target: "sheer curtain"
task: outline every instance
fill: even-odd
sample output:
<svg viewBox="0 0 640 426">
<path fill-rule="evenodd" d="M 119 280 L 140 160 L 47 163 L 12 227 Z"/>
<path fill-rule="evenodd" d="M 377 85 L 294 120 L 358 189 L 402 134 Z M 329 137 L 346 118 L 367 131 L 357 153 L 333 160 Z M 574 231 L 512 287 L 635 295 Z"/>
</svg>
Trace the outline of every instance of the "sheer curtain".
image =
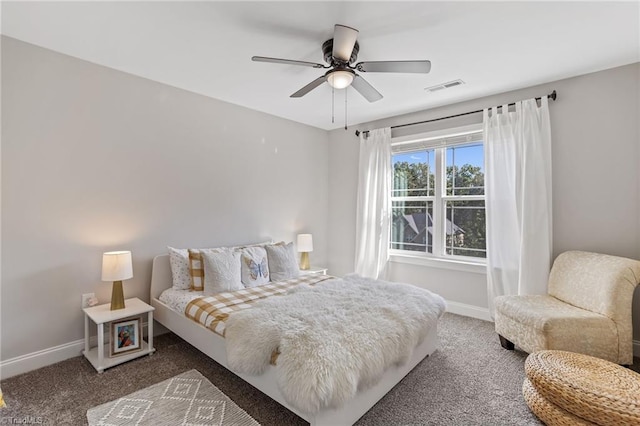
<svg viewBox="0 0 640 426">
<path fill-rule="evenodd" d="M 391 208 L 390 195 L 392 175 L 391 156 L 391 128 L 371 130 L 367 138 L 361 135 L 360 140 L 359 175 L 357 205 L 355 272 L 363 276 L 374 278 L 385 278 L 388 257 L 389 232 Z"/>
<path fill-rule="evenodd" d="M 484 110 L 485 167 L 488 295 L 490 310 L 493 314 L 493 298 L 500 295 L 546 294 L 548 275 L 551 263 L 552 240 L 551 138 L 548 100 L 544 95 L 538 108 L 535 98 L 515 103 L 515 112 L 508 112 L 508 106 L 504 105 L 499 112 L 497 107 Z"/>
</svg>

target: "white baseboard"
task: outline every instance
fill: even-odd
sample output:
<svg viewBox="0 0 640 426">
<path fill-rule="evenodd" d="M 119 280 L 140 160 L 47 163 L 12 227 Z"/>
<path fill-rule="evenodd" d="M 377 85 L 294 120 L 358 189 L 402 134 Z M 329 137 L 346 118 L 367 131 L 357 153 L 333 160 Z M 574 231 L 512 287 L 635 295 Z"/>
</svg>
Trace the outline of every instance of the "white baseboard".
<svg viewBox="0 0 640 426">
<path fill-rule="evenodd" d="M 84 345 L 84 339 L 75 341 L 13 358 L 0 362 L 0 378 L 4 379 L 24 373 L 49 365 L 74 357 L 81 355 Z"/>
<path fill-rule="evenodd" d="M 447 312 L 483 320 L 493 322 L 493 320 L 490 315 L 488 308 L 484 308 L 457 302 L 447 301 Z"/>
<path fill-rule="evenodd" d="M 84 348 L 84 339 L 80 339 L 75 341 L 20 356 L 16 357 L 0 362 L 0 379 L 5 379 L 40 368 L 81 355 Z M 90 346 L 97 346 L 97 336 L 90 337 Z M 147 336 L 147 322 L 143 323 L 143 335 Z M 161 334 L 162 330 L 157 330 L 154 326 L 154 336 Z M 108 336 L 105 332 L 105 344 L 108 340 Z"/>
</svg>

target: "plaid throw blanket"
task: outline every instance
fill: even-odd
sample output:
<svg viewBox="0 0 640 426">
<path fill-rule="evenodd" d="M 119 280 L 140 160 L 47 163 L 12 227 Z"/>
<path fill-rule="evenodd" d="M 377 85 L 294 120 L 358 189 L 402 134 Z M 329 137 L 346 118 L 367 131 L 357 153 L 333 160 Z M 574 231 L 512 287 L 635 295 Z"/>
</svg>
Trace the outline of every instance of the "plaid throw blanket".
<svg viewBox="0 0 640 426">
<path fill-rule="evenodd" d="M 266 285 L 248 288 L 232 292 L 225 292 L 195 299 L 188 304 L 185 310 L 185 315 L 189 318 L 203 325 L 222 337 L 225 337 L 225 323 L 230 314 L 234 312 L 250 308 L 257 301 L 274 295 L 286 293 L 290 289 L 302 284 L 313 285 L 326 280 L 335 278 L 329 275 L 309 274 L 288 280 L 275 282 Z"/>
</svg>

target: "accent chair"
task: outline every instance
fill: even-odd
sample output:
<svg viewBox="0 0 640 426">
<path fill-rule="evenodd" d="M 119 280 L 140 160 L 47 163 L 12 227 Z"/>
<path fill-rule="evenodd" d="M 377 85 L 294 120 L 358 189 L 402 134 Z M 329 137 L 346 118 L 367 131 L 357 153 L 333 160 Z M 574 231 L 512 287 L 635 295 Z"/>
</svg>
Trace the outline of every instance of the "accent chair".
<svg viewBox="0 0 640 426">
<path fill-rule="evenodd" d="M 501 296 L 495 298 L 495 329 L 499 336 L 501 344 L 505 349 L 514 350 L 514 344 L 527 353 L 543 350 L 561 350 L 585 354 L 628 366 L 633 363 L 632 328 L 632 300 L 634 291 L 640 280 L 640 261 L 609 255 L 577 251 L 568 251 L 557 256 L 550 272 L 547 295 Z"/>
</svg>

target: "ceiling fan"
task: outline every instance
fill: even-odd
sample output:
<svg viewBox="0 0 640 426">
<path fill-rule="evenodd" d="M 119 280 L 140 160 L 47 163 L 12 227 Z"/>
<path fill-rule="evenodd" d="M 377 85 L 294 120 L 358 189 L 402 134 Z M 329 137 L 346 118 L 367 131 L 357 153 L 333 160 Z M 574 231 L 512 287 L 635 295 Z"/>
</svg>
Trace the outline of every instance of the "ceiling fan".
<svg viewBox="0 0 640 426">
<path fill-rule="evenodd" d="M 301 97 L 327 81 L 334 89 L 342 89 L 351 86 L 370 102 L 381 100 L 383 96 L 363 78 L 355 72 L 380 72 L 403 73 L 429 73 L 431 66 L 431 62 L 427 60 L 395 61 L 380 61 L 360 62 L 353 65 L 357 58 L 359 47 L 357 40 L 359 30 L 343 25 L 335 25 L 333 38 L 323 42 L 322 49 L 325 61 L 328 65 L 304 61 L 292 60 L 258 56 L 253 56 L 251 61 L 266 62 L 304 66 L 316 68 L 329 69 L 324 75 L 316 79 L 291 95 L 290 97 L 297 98 Z"/>
</svg>

